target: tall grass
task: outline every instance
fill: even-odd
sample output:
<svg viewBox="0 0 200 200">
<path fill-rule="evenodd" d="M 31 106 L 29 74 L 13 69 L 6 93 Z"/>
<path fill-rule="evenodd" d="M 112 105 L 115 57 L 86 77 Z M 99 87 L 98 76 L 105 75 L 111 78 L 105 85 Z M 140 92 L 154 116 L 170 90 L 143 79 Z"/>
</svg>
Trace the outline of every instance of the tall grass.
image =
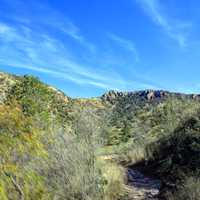
<svg viewBox="0 0 200 200">
<path fill-rule="evenodd" d="M 103 177 L 105 181 L 104 188 L 104 199 L 107 200 L 116 200 L 121 199 L 121 198 L 124 194 L 124 185 L 125 179 L 124 181 L 125 176 L 125 172 L 123 168 L 114 162 L 107 160 L 106 160 L 102 157 L 98 159 L 99 164 L 101 167 Z"/>
</svg>

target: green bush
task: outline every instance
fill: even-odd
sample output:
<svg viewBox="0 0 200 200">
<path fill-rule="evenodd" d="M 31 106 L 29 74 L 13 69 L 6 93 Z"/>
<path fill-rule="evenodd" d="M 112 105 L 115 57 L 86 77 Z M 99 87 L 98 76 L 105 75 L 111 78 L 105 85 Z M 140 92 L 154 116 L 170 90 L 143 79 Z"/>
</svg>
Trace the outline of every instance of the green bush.
<svg viewBox="0 0 200 200">
<path fill-rule="evenodd" d="M 40 82 L 40 80 L 32 76 L 23 76 L 25 77 L 21 77 L 20 81 L 19 81 L 12 87 L 10 93 L 9 91 L 9 95 L 8 100 L 12 101 L 14 99 L 18 101 L 22 107 L 24 113 L 27 115 L 31 116 L 37 113 L 42 113 L 42 112 L 47 110 L 49 102 L 51 101 L 52 95 L 50 91 L 46 85 Z"/>
</svg>

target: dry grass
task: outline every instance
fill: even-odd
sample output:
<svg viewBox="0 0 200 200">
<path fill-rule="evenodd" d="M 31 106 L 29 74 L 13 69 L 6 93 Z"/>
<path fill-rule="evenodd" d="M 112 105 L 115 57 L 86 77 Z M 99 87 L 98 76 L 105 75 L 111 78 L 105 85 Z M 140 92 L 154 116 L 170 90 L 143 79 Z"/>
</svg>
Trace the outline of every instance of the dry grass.
<svg viewBox="0 0 200 200">
<path fill-rule="evenodd" d="M 125 172 L 123 168 L 110 160 L 104 158 L 108 158 L 105 156 L 103 157 L 99 157 L 98 162 L 100 167 L 101 167 L 103 178 L 104 178 L 106 183 L 104 186 L 104 199 L 107 200 L 116 200 L 120 198 L 120 197 L 124 195 L 124 191 L 125 185 L 124 186 L 125 178 Z"/>
</svg>

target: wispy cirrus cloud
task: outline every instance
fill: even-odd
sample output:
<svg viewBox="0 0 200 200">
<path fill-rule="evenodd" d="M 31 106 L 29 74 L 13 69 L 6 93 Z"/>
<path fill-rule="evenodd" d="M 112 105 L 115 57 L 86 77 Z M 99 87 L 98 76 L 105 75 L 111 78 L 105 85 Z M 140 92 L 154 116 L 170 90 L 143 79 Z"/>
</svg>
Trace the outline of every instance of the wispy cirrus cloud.
<svg viewBox="0 0 200 200">
<path fill-rule="evenodd" d="M 87 40 L 81 32 L 79 27 L 75 24 L 74 24 L 72 20 L 67 17 L 60 12 L 59 12 L 55 9 L 51 7 L 49 3 L 36 0 L 34 1 L 30 1 L 27 5 L 27 2 L 22 0 L 14 0 L 12 1 L 8 0 L 10 1 L 5 1 L 13 10 L 13 12 L 9 13 L 9 15 L 6 14 L 8 13 L 4 13 L 7 19 L 12 20 L 17 24 L 22 24 L 26 26 L 24 27 L 29 27 L 39 30 L 37 31 L 41 31 L 45 29 L 51 29 L 56 32 L 64 34 L 71 39 L 72 39 L 80 45 L 81 45 L 88 50 L 92 52 L 95 52 L 95 45 Z M 15 9 L 17 5 L 18 9 Z M 29 13 L 31 10 L 32 14 Z M 37 13 L 38 14 L 33 14 L 33 13 Z"/>
<path fill-rule="evenodd" d="M 107 83 L 100 82 L 97 80 L 90 80 L 86 78 L 78 76 L 78 75 L 71 73 L 66 73 L 62 71 L 54 69 L 45 68 L 41 67 L 32 66 L 32 64 L 28 63 L 18 63 L 6 62 L 5 61 L 5 60 L 0 59 L 0 62 L 3 63 L 5 62 L 6 63 L 6 65 L 9 65 L 10 67 L 22 69 L 26 69 L 37 72 L 43 73 L 55 78 L 58 78 L 64 80 L 69 80 L 77 84 L 82 85 L 89 85 L 104 89 L 110 88 L 111 89 L 118 89 L 114 86 L 112 87 L 109 83 L 105 84 Z"/>
<path fill-rule="evenodd" d="M 48 5 L 40 3 L 37 0 L 25 5 L 24 1 L 17 1 L 20 4 L 18 13 L 7 16 L 7 20 L 0 20 L 0 65 L 15 68 L 22 69 L 26 73 L 32 71 L 48 75 L 52 78 L 69 81 L 80 86 L 89 86 L 95 88 L 107 90 L 112 89 L 122 90 L 133 89 L 143 89 L 148 86 L 151 88 L 157 88 L 153 82 L 143 79 L 134 73 L 131 80 L 125 75 L 129 74 L 118 69 L 125 66 L 133 68 L 133 64 L 137 64 L 140 60 L 138 51 L 133 41 L 119 36 L 115 33 L 109 34 L 109 41 L 107 41 L 108 37 L 105 30 L 105 44 L 102 43 L 100 49 L 97 43 L 91 42 L 77 25 L 72 20 L 53 9 Z M 30 10 L 34 14 L 37 10 L 37 15 L 28 15 Z M 11 6 L 11 1 L 9 1 Z"/>
<path fill-rule="evenodd" d="M 45 74 L 58 79 L 67 80 L 79 85 L 87 85 L 106 90 L 112 89 L 117 90 L 126 90 L 133 87 L 136 89 L 140 89 L 148 87 L 151 88 L 158 88 L 155 83 L 153 83 L 148 80 L 141 79 L 137 77 L 132 81 L 125 79 L 112 68 L 100 69 L 91 67 L 86 64 L 77 62 L 77 59 L 70 50 L 68 46 L 63 44 L 62 41 L 57 38 L 53 37 L 45 32 L 36 32 L 27 26 L 12 26 L 12 25 L 0 22 L 0 64 L 14 68 L 29 70 Z M 132 42 L 121 38 L 113 34 L 112 35 L 112 40 L 122 47 L 129 51 L 137 61 L 137 52 Z M 116 61 L 117 61 L 117 58 L 111 58 Z"/>
<path fill-rule="evenodd" d="M 115 34 L 111 33 L 108 34 L 108 35 L 111 40 L 115 42 L 122 48 L 130 52 L 133 56 L 136 62 L 139 62 L 140 58 L 139 59 L 139 55 L 134 43 L 133 42 L 133 41 L 126 39 Z"/>
<path fill-rule="evenodd" d="M 184 21 L 176 19 L 170 17 L 166 11 L 166 10 L 163 5 L 164 1 L 156 0 L 135 0 L 141 7 L 144 11 L 152 20 L 156 25 L 160 26 L 163 30 L 169 37 L 177 42 L 180 47 L 185 47 L 187 46 L 188 38 L 188 34 L 192 26 L 192 23 L 187 21 Z"/>
<path fill-rule="evenodd" d="M 62 16 L 59 16 L 57 13 L 57 17 L 59 18 L 55 19 L 57 20 L 53 19 L 53 24 L 52 21 L 50 23 L 46 21 L 42 22 L 57 29 L 59 31 L 65 34 L 70 37 L 75 41 L 92 52 L 95 52 L 96 48 L 96 46 L 92 43 L 87 40 L 83 35 L 80 30 L 79 27 L 74 24 L 71 20 L 67 19 L 62 20 Z"/>
<path fill-rule="evenodd" d="M 76 60 L 71 54 L 66 46 L 63 45 L 61 41 L 49 35 L 40 33 L 36 33 L 29 29 L 29 34 L 26 33 L 27 29 L 12 26 L 4 23 L 0 23 L 0 43 L 2 44 L 0 47 L 0 63 L 7 66 L 12 67 L 31 70 L 34 71 L 47 74 L 53 77 L 62 78 L 60 79 L 69 80 L 77 84 L 83 84 L 105 89 L 117 89 L 125 87 L 126 82 L 118 75 L 115 77 L 114 72 L 112 77 L 108 76 L 106 71 L 94 69 L 84 64 L 80 64 L 73 60 Z"/>
</svg>

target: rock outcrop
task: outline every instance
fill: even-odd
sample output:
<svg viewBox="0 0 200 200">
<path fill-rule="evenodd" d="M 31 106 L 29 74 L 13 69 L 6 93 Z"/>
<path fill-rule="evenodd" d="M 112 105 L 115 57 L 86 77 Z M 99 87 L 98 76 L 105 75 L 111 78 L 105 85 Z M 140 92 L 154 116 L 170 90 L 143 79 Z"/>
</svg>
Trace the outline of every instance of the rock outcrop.
<svg viewBox="0 0 200 200">
<path fill-rule="evenodd" d="M 108 102 L 112 104 L 123 98 L 128 98 L 141 100 L 152 101 L 158 101 L 168 97 L 186 98 L 191 99 L 200 99 L 200 95 L 198 94 L 191 94 L 175 93 L 162 90 L 147 90 L 132 92 L 124 92 L 111 90 L 111 91 L 108 92 L 102 95 L 101 98 L 104 102 Z"/>
<path fill-rule="evenodd" d="M 3 103 L 6 99 L 8 93 L 10 89 L 17 81 L 16 77 L 8 74 L 6 73 L 0 72 L 0 103 Z"/>
<path fill-rule="evenodd" d="M 101 99 L 104 101 L 110 102 L 112 104 L 114 103 L 121 98 L 136 98 L 138 99 L 151 101 L 152 100 L 165 98 L 163 97 L 171 95 L 170 94 L 170 93 L 165 91 L 159 90 L 148 90 L 132 92 L 125 92 L 113 91 L 114 90 L 110 91 L 109 92 L 102 95 Z"/>
</svg>

